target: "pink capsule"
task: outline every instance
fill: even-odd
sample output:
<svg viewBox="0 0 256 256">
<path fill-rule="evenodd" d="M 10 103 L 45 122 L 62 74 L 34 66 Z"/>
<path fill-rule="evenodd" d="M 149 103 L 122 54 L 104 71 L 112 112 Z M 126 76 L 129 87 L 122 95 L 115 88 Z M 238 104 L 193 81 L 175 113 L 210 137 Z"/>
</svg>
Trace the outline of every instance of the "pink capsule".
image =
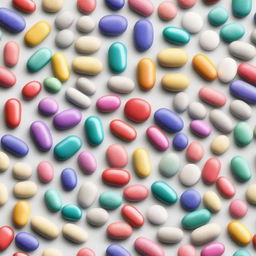
<svg viewBox="0 0 256 256">
<path fill-rule="evenodd" d="M 186 244 L 184 246 L 183 244 L 180 248 L 179 246 L 178 252 L 178 256 L 196 256 L 196 252 L 195 248 L 192 245 Z"/>
<path fill-rule="evenodd" d="M 221 163 L 219 159 L 215 158 L 209 158 L 205 163 L 202 172 L 202 180 L 203 180 L 205 184 L 211 184 L 215 183 L 217 179 L 221 169 Z"/>
<path fill-rule="evenodd" d="M 5 65 L 9 67 L 13 67 L 17 64 L 19 60 L 20 50 L 19 44 L 13 41 L 10 41 L 6 43 L 4 47 L 4 59 Z"/>
<path fill-rule="evenodd" d="M 146 133 L 149 140 L 155 148 L 161 151 L 164 151 L 168 149 L 170 144 L 169 139 L 164 133 L 162 130 L 155 126 L 152 126 L 147 129 Z"/>
<path fill-rule="evenodd" d="M 232 201 L 229 206 L 229 211 L 232 217 L 235 218 L 240 218 L 244 217 L 247 213 L 248 209 L 248 207 L 245 201 L 238 199 L 236 199 Z"/>
<path fill-rule="evenodd" d="M 129 7 L 134 11 L 139 14 L 146 17 L 146 16 L 150 16 L 154 11 L 154 7 L 151 1 L 149 0 L 128 0 Z"/>
<path fill-rule="evenodd" d="M 237 70 L 240 77 L 249 83 L 252 84 L 256 85 L 256 66 L 253 65 L 249 63 L 244 62 L 246 63 L 242 63 L 238 66 L 238 70 Z"/>
<path fill-rule="evenodd" d="M 226 177 L 222 176 L 221 176 L 217 179 L 216 184 L 217 188 L 219 192 L 223 197 L 227 198 L 231 198 L 235 195 L 236 191 L 234 184 Z"/>
<path fill-rule="evenodd" d="M 106 157 L 108 162 L 111 167 L 118 168 L 122 168 L 126 166 L 128 162 L 128 154 L 125 147 L 121 144 L 113 144 L 109 146 L 106 152 Z"/>
<path fill-rule="evenodd" d="M 54 170 L 53 166 L 50 162 L 46 161 L 42 161 L 38 164 L 37 168 L 37 172 L 39 180 L 43 183 L 48 183 L 52 181 L 54 177 Z"/>
<path fill-rule="evenodd" d="M 201 256 L 219 256 L 223 255 L 223 254 L 225 251 L 225 247 L 223 243 L 219 242 L 213 242 L 209 244 L 204 247 L 201 252 Z"/>
<path fill-rule="evenodd" d="M 133 230 L 131 226 L 127 223 L 123 222 L 117 222 L 110 224 L 107 228 L 107 233 L 110 238 L 117 240 L 122 240 L 126 239 L 132 235 Z"/>
<path fill-rule="evenodd" d="M 108 112 L 113 112 L 119 108 L 121 104 L 121 101 L 119 96 L 115 95 L 106 95 L 101 97 L 97 100 L 96 105 L 97 109 L 101 112 L 105 112 L 110 113 Z"/>
<path fill-rule="evenodd" d="M 186 157 L 188 161 L 193 162 L 198 162 L 203 158 L 204 154 L 204 148 L 202 144 L 198 142 L 191 142 L 189 146 L 187 147 L 186 152 Z"/>
<path fill-rule="evenodd" d="M 97 163 L 95 158 L 93 154 L 91 152 L 87 151 L 84 151 L 80 153 L 77 159 L 78 160 L 78 164 L 81 170 L 86 174 L 91 174 L 95 171 L 97 167 Z"/>
<path fill-rule="evenodd" d="M 0 87 L 3 87 L 8 88 L 13 86 L 16 82 L 16 76 L 8 69 L 4 67 L 0 66 Z"/>
<path fill-rule="evenodd" d="M 215 107 L 221 107 L 225 105 L 227 100 L 225 95 L 224 94 L 209 86 L 204 86 L 206 87 L 202 87 L 199 91 L 199 96 L 201 100 Z"/>
<path fill-rule="evenodd" d="M 79 250 L 76 256 L 96 256 L 95 252 L 91 249 L 89 248 L 83 248 Z"/>
<path fill-rule="evenodd" d="M 139 237 L 135 240 L 134 244 L 135 248 L 137 251 L 139 253 L 146 256 L 164 256 L 165 254 L 162 248 L 158 244 L 147 238 L 143 237 Z"/>
<path fill-rule="evenodd" d="M 123 192 L 124 198 L 128 201 L 134 202 L 138 202 L 143 200 L 147 198 L 149 193 L 148 188 L 146 186 L 139 184 L 135 184 L 137 185 L 131 185 L 126 187 Z"/>
<path fill-rule="evenodd" d="M 179 6 L 185 9 L 187 9 L 191 8 L 196 4 L 196 0 L 178 0 L 178 2 Z"/>
</svg>

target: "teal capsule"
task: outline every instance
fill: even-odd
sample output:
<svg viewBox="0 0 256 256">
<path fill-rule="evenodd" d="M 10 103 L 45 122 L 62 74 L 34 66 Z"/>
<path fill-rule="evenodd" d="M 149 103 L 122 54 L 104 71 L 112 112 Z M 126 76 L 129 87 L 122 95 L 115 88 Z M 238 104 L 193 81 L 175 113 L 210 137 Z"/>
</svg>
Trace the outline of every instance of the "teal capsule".
<svg viewBox="0 0 256 256">
<path fill-rule="evenodd" d="M 82 142 L 80 138 L 79 137 L 74 135 L 70 135 L 65 138 L 56 145 L 55 144 L 54 150 L 54 154 L 56 158 L 57 159 L 63 161 L 68 159 L 74 155 L 81 147 L 82 146 Z"/>
<path fill-rule="evenodd" d="M 44 196 L 44 200 L 47 207 L 50 211 L 55 212 L 59 211 L 62 207 L 62 202 L 60 194 L 57 190 L 53 189 L 49 189 L 45 192 Z"/>
<path fill-rule="evenodd" d="M 62 208 L 61 213 L 63 218 L 69 221 L 73 221 L 74 222 L 79 220 L 82 216 L 82 211 L 78 206 L 70 204 L 69 204 L 67 205 L 66 205 Z"/>
<path fill-rule="evenodd" d="M 218 6 L 213 8 L 212 8 L 208 14 L 208 20 L 211 25 L 215 26 L 219 26 L 224 24 L 228 19 L 228 13 L 226 9 L 222 7 Z"/>
<path fill-rule="evenodd" d="M 234 137 L 235 141 L 238 146 L 243 147 L 251 143 L 253 139 L 253 130 L 247 122 L 240 122 L 235 126 L 234 131 Z"/>
<path fill-rule="evenodd" d="M 99 204 L 105 209 L 109 210 L 113 210 L 119 207 L 122 203 L 122 196 L 116 192 L 114 191 L 106 191 L 102 193 L 101 194 L 99 198 Z"/>
<path fill-rule="evenodd" d="M 250 14 L 250 13 L 252 9 L 252 0 L 232 0 L 232 11 L 234 16 L 238 18 L 242 18 L 245 17 Z"/>
<path fill-rule="evenodd" d="M 28 60 L 27 63 L 27 69 L 31 72 L 36 72 L 40 70 L 45 66 L 51 61 L 52 53 L 52 51 L 48 48 L 44 47 L 39 49 L 33 54 L 31 56 Z"/>
<path fill-rule="evenodd" d="M 173 44 L 179 45 L 183 45 L 187 44 L 190 40 L 190 34 L 185 30 L 181 28 L 169 26 L 170 27 L 166 27 L 163 31 L 163 35 L 166 41 L 167 41 Z"/>
<path fill-rule="evenodd" d="M 252 173 L 251 175 L 251 170 L 247 160 L 244 157 L 240 156 L 236 156 L 232 158 L 230 165 L 232 174 L 233 174 L 236 179 L 240 182 L 245 182 L 251 179 Z"/>
<path fill-rule="evenodd" d="M 245 249 L 240 249 L 236 251 L 232 256 L 251 256 L 250 252 Z"/>
<path fill-rule="evenodd" d="M 177 154 L 172 153 L 168 153 L 164 155 L 163 156 L 159 163 L 159 170 L 162 175 L 166 177 L 171 177 L 173 176 L 179 171 L 180 167 L 180 159 Z"/>
<path fill-rule="evenodd" d="M 120 73 L 122 72 L 126 69 L 127 65 L 127 50 L 126 46 L 122 43 L 120 42 L 115 42 L 109 47 L 108 54 L 108 63 L 110 68 L 112 72 L 116 73 Z"/>
<path fill-rule="evenodd" d="M 182 225 L 184 229 L 192 230 L 204 225 L 208 223 L 210 220 L 212 216 L 209 210 L 205 209 L 198 209 L 200 210 L 196 210 L 190 213 L 189 213 L 182 218 Z"/>
<path fill-rule="evenodd" d="M 102 122 L 97 116 L 90 116 L 85 120 L 84 127 L 88 143 L 93 146 L 97 146 L 99 145 L 103 142 L 104 138 L 104 130 Z"/>
<path fill-rule="evenodd" d="M 48 77 L 44 79 L 43 83 L 44 87 L 48 92 L 52 93 L 56 93 L 60 91 L 62 86 L 62 84 L 60 80 L 54 77 Z"/>
<path fill-rule="evenodd" d="M 155 181 L 151 186 L 151 190 L 155 198 L 162 202 L 163 203 L 168 204 L 168 205 L 176 203 L 177 199 L 178 201 L 178 196 L 175 190 L 165 182 L 163 181 Z"/>
<path fill-rule="evenodd" d="M 242 38 L 245 33 L 245 30 L 243 25 L 239 23 L 235 22 L 227 24 L 226 24 L 221 27 L 220 32 L 220 36 L 224 42 L 230 43 L 239 39 Z"/>
</svg>

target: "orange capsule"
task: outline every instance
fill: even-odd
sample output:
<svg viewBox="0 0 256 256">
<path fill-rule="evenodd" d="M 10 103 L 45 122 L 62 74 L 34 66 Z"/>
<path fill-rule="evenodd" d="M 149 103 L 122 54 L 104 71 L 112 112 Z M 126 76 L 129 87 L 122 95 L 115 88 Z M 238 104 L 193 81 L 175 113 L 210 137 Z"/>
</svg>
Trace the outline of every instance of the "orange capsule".
<svg viewBox="0 0 256 256">
<path fill-rule="evenodd" d="M 200 76 L 204 78 L 205 80 L 212 81 L 217 78 L 217 70 L 215 66 L 210 59 L 206 56 L 202 54 L 198 54 L 196 55 L 195 55 L 192 61 L 193 66 L 196 71 L 197 72 L 198 72 Z"/>
<path fill-rule="evenodd" d="M 15 128 L 18 127 L 21 121 L 21 104 L 19 100 L 14 98 L 10 98 L 12 99 L 7 100 L 5 104 L 5 117 L 6 125 L 11 128 Z"/>
<path fill-rule="evenodd" d="M 106 184 L 118 187 L 124 186 L 128 184 L 130 180 L 130 174 L 127 170 L 116 168 L 107 168 L 109 169 L 105 169 L 102 174 L 102 179 Z"/>
<path fill-rule="evenodd" d="M 140 60 L 137 66 L 137 77 L 139 85 L 143 90 L 149 90 L 153 88 L 155 84 L 156 80 L 156 66 L 153 60 L 149 58 L 144 58 Z"/>
<path fill-rule="evenodd" d="M 120 240 L 124 240 L 131 236 L 133 232 L 133 231 L 132 227 L 128 224 L 124 222 L 116 222 L 108 225 L 107 230 L 107 234 L 111 239 Z"/>
</svg>

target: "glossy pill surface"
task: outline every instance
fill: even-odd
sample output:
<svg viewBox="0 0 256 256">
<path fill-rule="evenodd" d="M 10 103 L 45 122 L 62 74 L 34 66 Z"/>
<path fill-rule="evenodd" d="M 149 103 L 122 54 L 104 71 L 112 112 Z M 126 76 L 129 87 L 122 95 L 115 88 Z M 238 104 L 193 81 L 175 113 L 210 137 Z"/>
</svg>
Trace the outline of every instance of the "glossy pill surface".
<svg viewBox="0 0 256 256">
<path fill-rule="evenodd" d="M 12 220 L 15 226 L 20 228 L 24 226 L 28 223 L 30 216 L 31 211 L 31 207 L 29 203 L 28 202 L 24 200 L 19 200 L 15 205 L 13 209 L 12 216 Z"/>
<path fill-rule="evenodd" d="M 171 27 L 166 27 L 163 31 L 163 36 L 167 42 L 177 45 L 183 45 L 187 44 L 190 40 L 190 34 L 185 30 L 181 28 L 175 27 L 169 26 Z"/>
<path fill-rule="evenodd" d="M 221 176 L 217 178 L 216 184 L 217 188 L 221 195 L 226 198 L 231 198 L 235 195 L 236 191 L 234 184 L 226 177 L 222 176 Z"/>
<path fill-rule="evenodd" d="M 223 255 L 223 254 L 225 251 L 225 245 L 223 243 L 219 242 L 214 242 L 212 243 L 211 243 L 207 245 L 202 249 L 201 254 L 202 256 L 206 256 L 213 255 L 219 256 Z"/>
<path fill-rule="evenodd" d="M 201 100 L 215 107 L 221 107 L 225 105 L 227 100 L 225 95 L 209 86 L 204 86 L 206 87 L 202 87 L 199 91 L 199 96 Z"/>
<path fill-rule="evenodd" d="M 22 106 L 19 100 L 15 98 L 10 98 L 12 99 L 7 100 L 4 107 L 6 125 L 11 128 L 15 128 L 18 127 L 21 121 L 22 110 Z"/>
<path fill-rule="evenodd" d="M 128 24 L 127 19 L 123 16 L 115 14 L 111 15 L 107 15 L 101 18 L 99 22 L 99 29 L 101 33 L 107 36 L 116 36 L 120 35 L 126 31 Z"/>
<path fill-rule="evenodd" d="M 62 229 L 63 236 L 68 240 L 76 244 L 81 244 L 86 242 L 88 238 L 88 234 L 87 233 L 84 229 L 77 225 L 70 223 L 68 223 L 64 225 Z"/>
<path fill-rule="evenodd" d="M 23 12 L 28 13 L 33 13 L 36 9 L 36 3 L 35 5 L 34 1 L 28 0 L 13 0 L 12 3 L 15 7 Z"/>
<path fill-rule="evenodd" d="M 172 92 L 177 92 L 182 91 L 188 88 L 190 83 L 188 78 L 186 75 L 177 73 L 172 73 L 174 74 L 167 74 L 162 77 L 161 83 L 164 89 L 165 89 Z"/>
<path fill-rule="evenodd" d="M 98 227 L 102 226 L 108 221 L 109 217 L 108 211 L 102 208 L 92 208 L 88 210 L 86 217 L 87 223 L 93 226 Z"/>
<path fill-rule="evenodd" d="M 13 86 L 16 82 L 16 77 L 14 73 L 13 73 L 8 69 L 4 67 L 0 66 L 0 75 L 1 73 L 0 80 L 0 87 L 8 88 Z"/>
<path fill-rule="evenodd" d="M 151 1 L 137 0 L 128 0 L 128 4 L 131 9 L 137 13 L 142 16 L 149 16 L 153 13 L 154 9 L 154 7 Z"/>
<path fill-rule="evenodd" d="M 46 97 L 42 99 L 41 99 L 38 105 L 38 109 L 41 114 L 45 116 L 50 116 L 55 114 L 58 110 L 59 106 L 57 102 L 54 98 Z"/>
<path fill-rule="evenodd" d="M 77 196 L 77 201 L 80 207 L 83 208 L 89 208 L 95 201 L 98 195 L 98 190 L 97 186 L 93 183 L 88 181 L 89 182 L 84 182 L 80 187 Z"/>
<path fill-rule="evenodd" d="M 113 210 L 119 207 L 122 203 L 122 199 L 121 195 L 114 191 L 106 191 L 102 193 L 101 194 L 99 198 L 99 202 L 101 206 L 105 209 L 109 210 Z"/>
<path fill-rule="evenodd" d="M 22 93 L 23 97 L 27 100 L 31 100 L 37 96 L 40 92 L 42 88 L 42 86 L 40 82 L 38 81 L 31 81 L 24 85 L 24 87 L 22 89 Z"/>
<path fill-rule="evenodd" d="M 100 60 L 94 57 L 84 56 L 74 57 L 72 64 L 72 67 L 74 71 L 80 74 L 91 75 L 96 75 L 102 71 L 103 67 L 103 66 Z"/>
<path fill-rule="evenodd" d="M 154 256 L 163 256 L 165 255 L 163 249 L 158 244 L 147 238 L 139 236 L 135 241 L 134 244 L 136 251 L 143 255 Z"/>
<path fill-rule="evenodd" d="M 86 133 L 86 137 L 89 144 L 93 146 L 97 146 L 101 144 L 103 142 L 104 138 L 104 131 L 102 122 L 100 118 L 96 116 L 90 116 L 85 120 L 84 127 Z"/>
<path fill-rule="evenodd" d="M 70 75 L 70 72 L 67 59 L 65 55 L 62 53 L 58 52 L 54 54 L 53 54 L 51 59 L 52 63 L 53 72 L 56 78 L 63 82 L 68 80 Z"/>
<path fill-rule="evenodd" d="M 193 189 L 187 189 L 187 190 L 183 192 L 180 198 L 180 203 L 183 209 L 187 211 L 192 211 L 196 210 L 199 206 L 201 202 L 201 198 L 200 194 L 197 190 Z"/>
<path fill-rule="evenodd" d="M 75 222 L 79 220 L 82 216 L 82 212 L 81 208 L 78 207 L 78 206 L 71 204 L 67 204 L 69 205 L 65 205 L 61 210 L 61 214 L 63 218 L 69 221 Z"/>
<path fill-rule="evenodd" d="M 143 226 L 144 222 L 144 218 L 142 214 L 135 206 L 127 204 L 126 204 L 122 207 L 121 211 L 122 217 L 133 227 L 138 228 L 142 226 Z"/>
<path fill-rule="evenodd" d="M 35 250 L 39 247 L 39 242 L 36 236 L 32 234 L 25 232 L 19 232 L 15 237 L 15 242 L 16 246 L 22 250 L 26 251 L 27 252 L 31 252 Z"/>
<path fill-rule="evenodd" d="M 13 41 L 10 41 L 6 43 L 4 47 L 4 59 L 5 65 L 9 67 L 13 67 L 17 64 L 19 60 L 20 50 L 19 44 Z"/>
<path fill-rule="evenodd" d="M 128 162 L 128 154 L 126 148 L 121 144 L 112 144 L 107 148 L 106 155 L 107 160 L 110 166 L 116 168 L 122 168 L 126 166 Z"/>
<path fill-rule="evenodd" d="M 244 246 L 251 242 L 252 238 L 252 234 L 251 233 L 244 224 L 238 221 L 232 221 L 227 225 L 228 232 L 230 236 L 234 241 L 235 242 L 239 245 Z"/>
<path fill-rule="evenodd" d="M 121 120 L 115 119 L 110 122 L 110 129 L 113 134 L 119 138 L 125 141 L 129 141 L 128 142 L 135 140 L 137 136 L 137 132 L 136 132 L 135 128 L 126 122 Z"/>
<path fill-rule="evenodd" d="M 231 171 L 233 175 L 237 180 L 237 181 L 242 182 L 246 182 L 251 179 L 251 169 L 248 162 L 244 157 L 237 155 L 232 158 L 230 164 Z"/>
<path fill-rule="evenodd" d="M 86 95 L 75 88 L 70 87 L 66 90 L 65 95 L 66 99 L 71 103 L 78 107 L 82 109 L 86 109 L 90 107 L 91 103 L 91 99 Z"/>
<path fill-rule="evenodd" d="M 105 169 L 102 174 L 102 179 L 104 182 L 105 183 L 109 185 L 120 187 L 124 186 L 128 184 L 130 180 L 130 174 L 127 170 L 115 168 L 107 168 L 109 169 Z"/>
<path fill-rule="evenodd" d="M 236 16 L 238 18 L 243 18 L 247 16 L 251 12 L 252 8 L 252 0 L 247 0 L 243 1 L 239 0 L 232 0 L 232 11 L 235 17 Z"/>
<path fill-rule="evenodd" d="M 121 100 L 119 96 L 115 95 L 105 95 L 101 97 L 96 101 L 96 106 L 99 111 L 101 112 L 108 113 L 113 112 L 119 108 L 121 104 Z"/>
<path fill-rule="evenodd" d="M 71 191 L 72 190 L 76 187 L 77 183 L 77 175 L 74 169 L 70 168 L 66 168 L 61 172 L 61 176 L 60 177 L 63 188 L 67 191 Z"/>
<path fill-rule="evenodd" d="M 147 198 L 149 193 L 148 188 L 145 186 L 141 184 L 137 184 L 133 185 L 130 185 L 126 187 L 123 191 L 123 195 L 126 200 L 132 202 L 138 202 L 143 200 Z"/>
<path fill-rule="evenodd" d="M 180 160 L 177 154 L 173 153 L 165 153 L 161 158 L 158 165 L 160 173 L 164 176 L 167 177 L 171 177 L 173 176 L 179 171 L 180 167 Z"/>
<path fill-rule="evenodd" d="M 211 25 L 216 26 L 220 26 L 224 24 L 227 21 L 228 17 L 228 13 L 226 9 L 220 6 L 216 6 L 209 11 L 208 16 L 208 20 Z"/>
<path fill-rule="evenodd" d="M 80 153 L 77 160 L 78 160 L 78 164 L 81 170 L 86 174 L 93 174 L 91 173 L 95 172 L 97 166 L 97 162 L 94 156 L 91 152 L 87 151 L 84 151 Z"/>
<path fill-rule="evenodd" d="M 62 203 L 61 196 L 57 190 L 53 189 L 49 189 L 45 192 L 44 196 L 44 200 L 47 207 L 50 211 L 55 212 L 59 211 L 62 207 Z"/>
<path fill-rule="evenodd" d="M 255 85 L 256 83 L 255 74 L 256 76 L 256 67 L 249 63 L 245 62 L 240 64 L 239 63 L 238 70 L 237 69 L 239 76 L 247 82 Z"/>
<path fill-rule="evenodd" d="M 239 39 L 242 38 L 245 32 L 244 26 L 242 24 L 235 22 L 231 23 L 229 23 L 222 26 L 220 30 L 220 36 L 224 42 L 230 43 Z"/>
<path fill-rule="evenodd" d="M 108 54 L 108 62 L 110 70 L 114 73 L 120 73 L 124 72 L 127 66 L 127 49 L 125 45 L 123 43 L 119 42 L 115 42 L 109 47 Z"/>
<path fill-rule="evenodd" d="M 206 185 L 207 184 L 212 184 L 216 181 L 221 170 L 221 161 L 217 158 L 209 158 L 205 163 L 203 168 L 202 171 L 202 178 Z"/>
<path fill-rule="evenodd" d="M 151 161 L 150 156 L 147 150 L 143 148 L 138 148 L 133 152 L 132 159 L 134 168 L 137 175 L 142 178 L 145 178 L 151 174 L 151 169 L 152 169 L 151 165 Z"/>
<path fill-rule="evenodd" d="M 112 239 L 117 240 L 124 240 L 131 236 L 133 231 L 131 226 L 125 222 L 117 222 L 109 224 L 106 231 L 108 236 Z"/>
<path fill-rule="evenodd" d="M 4 226 L 0 227 L 0 251 L 2 251 L 8 248 L 12 242 L 14 238 L 14 233 L 13 229 L 9 226 L 5 225 L 7 226 Z"/>
<path fill-rule="evenodd" d="M 169 141 L 168 137 L 157 127 L 155 126 L 151 126 L 146 130 L 147 136 L 153 146 L 157 149 L 161 151 L 164 151 L 168 149 L 169 147 Z"/>
<path fill-rule="evenodd" d="M 86 14 L 88 14 L 92 13 L 95 9 L 97 4 L 96 0 L 78 0 L 77 3 L 77 8 L 82 12 Z"/>
</svg>

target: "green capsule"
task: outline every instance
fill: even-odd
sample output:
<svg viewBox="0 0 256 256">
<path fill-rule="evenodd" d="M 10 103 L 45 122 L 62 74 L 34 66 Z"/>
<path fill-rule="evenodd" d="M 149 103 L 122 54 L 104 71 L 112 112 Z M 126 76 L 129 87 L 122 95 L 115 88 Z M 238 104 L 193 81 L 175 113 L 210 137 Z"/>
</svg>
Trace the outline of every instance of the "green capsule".
<svg viewBox="0 0 256 256">
<path fill-rule="evenodd" d="M 247 160 L 241 156 L 236 156 L 232 158 L 230 165 L 232 174 L 233 174 L 236 179 L 240 182 L 245 182 L 251 179 L 251 170 Z"/>
<path fill-rule="evenodd" d="M 59 211 L 62 207 L 62 202 L 60 194 L 57 190 L 53 189 L 49 189 L 45 192 L 44 197 L 45 203 L 47 207 L 50 211 L 55 212 Z"/>
<path fill-rule="evenodd" d="M 78 221 L 82 216 L 82 211 L 78 206 L 70 204 L 69 204 L 67 205 L 66 205 L 62 208 L 61 213 L 63 218 L 69 221 Z"/>
<path fill-rule="evenodd" d="M 184 229 L 187 229 L 192 230 L 204 225 L 208 223 L 210 220 L 212 216 L 209 210 L 205 209 L 199 209 L 185 215 L 182 220 L 182 225 Z"/>
<path fill-rule="evenodd" d="M 221 27 L 220 32 L 220 36 L 224 42 L 230 43 L 234 41 L 238 40 L 244 36 L 245 32 L 244 26 L 242 24 L 235 22 L 227 24 L 226 24 Z"/>
<path fill-rule="evenodd" d="M 99 198 L 99 204 L 105 209 L 109 210 L 113 210 L 119 207 L 122 203 L 122 196 L 116 192 L 114 191 L 106 191 L 102 193 L 101 194 Z"/>
<path fill-rule="evenodd" d="M 211 25 L 215 26 L 219 26 L 224 24 L 228 19 L 228 13 L 226 9 L 222 7 L 218 6 L 213 8 L 212 8 L 208 14 L 208 20 Z"/>
<path fill-rule="evenodd" d="M 85 120 L 84 127 L 86 134 L 87 139 L 89 144 L 93 146 L 97 146 L 101 144 L 103 142 L 104 138 L 104 130 L 102 122 L 97 116 L 90 116 Z"/>
<path fill-rule="evenodd" d="M 252 0 L 232 0 L 232 11 L 234 16 L 238 18 L 242 18 L 248 16 L 252 9 Z"/>
<path fill-rule="evenodd" d="M 36 72 L 40 70 L 45 66 L 51 61 L 52 53 L 52 51 L 48 48 L 44 47 L 39 49 L 33 54 L 31 56 L 28 60 L 27 63 L 27 69 L 31 72 Z"/>
<path fill-rule="evenodd" d="M 250 252 L 249 252 L 245 249 L 240 249 L 236 251 L 232 256 L 251 256 Z"/>
<path fill-rule="evenodd" d="M 164 155 L 163 156 L 159 163 L 159 170 L 162 175 L 166 177 L 171 177 L 173 176 L 179 171 L 180 167 L 180 161 L 179 156 L 173 153 L 168 153 Z"/>
<path fill-rule="evenodd" d="M 253 139 L 253 131 L 252 129 L 247 122 L 240 122 L 235 126 L 234 131 L 234 137 L 235 141 L 238 146 L 243 147 L 251 143 Z"/>
<path fill-rule="evenodd" d="M 68 159 L 74 155 L 81 147 L 82 146 L 82 142 L 80 138 L 78 136 L 70 135 L 65 138 L 56 145 L 55 144 L 54 150 L 54 154 L 56 158 L 57 159 L 63 161 Z"/>
<path fill-rule="evenodd" d="M 155 181 L 151 186 L 151 190 L 155 198 L 164 203 L 169 205 L 172 204 L 176 203 L 177 199 L 178 201 L 178 196 L 175 190 L 165 182 L 163 181 Z"/>
<path fill-rule="evenodd" d="M 167 41 L 173 44 L 179 45 L 183 45 L 187 44 L 190 40 L 190 34 L 185 30 L 181 28 L 169 26 L 170 27 L 166 27 L 163 31 L 163 35 L 166 41 Z"/>
<path fill-rule="evenodd" d="M 45 78 L 43 82 L 44 88 L 48 91 L 52 93 L 56 93 L 59 92 L 62 86 L 62 85 L 61 81 L 54 77 L 49 77 Z"/>
<path fill-rule="evenodd" d="M 112 72 L 116 73 L 120 73 L 122 72 L 126 69 L 127 65 L 127 50 L 126 46 L 122 43 L 120 42 L 115 42 L 109 47 L 108 54 L 108 63 L 110 68 Z"/>
</svg>

